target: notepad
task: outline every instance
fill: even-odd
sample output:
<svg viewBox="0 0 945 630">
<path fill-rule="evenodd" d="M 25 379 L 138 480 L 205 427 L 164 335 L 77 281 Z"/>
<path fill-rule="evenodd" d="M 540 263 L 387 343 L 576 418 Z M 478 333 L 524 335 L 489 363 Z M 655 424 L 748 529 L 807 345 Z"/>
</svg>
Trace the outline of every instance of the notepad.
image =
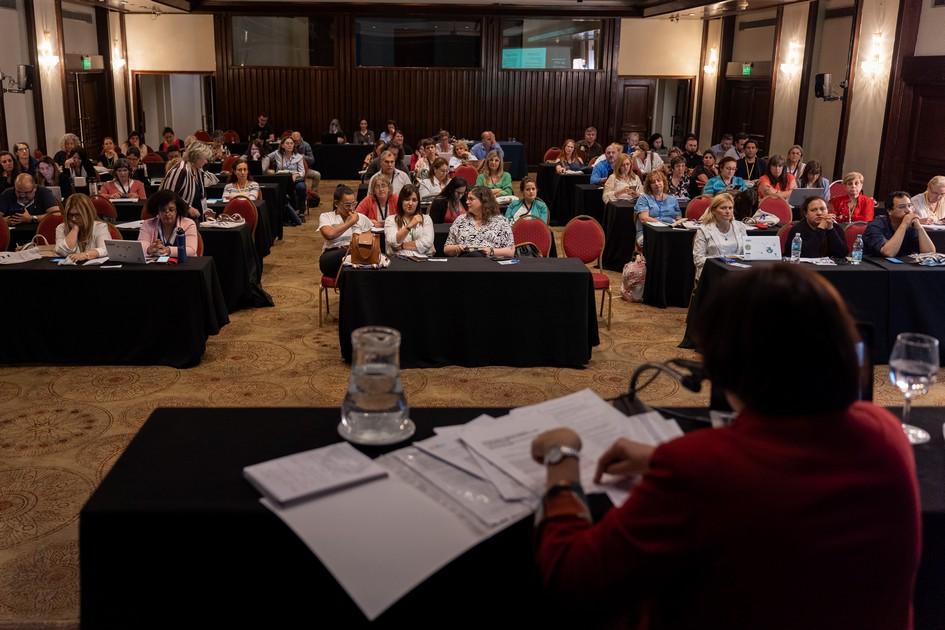
<svg viewBox="0 0 945 630">
<path fill-rule="evenodd" d="M 386 477 L 388 473 L 372 460 L 355 449 L 349 443 L 341 443 L 290 455 L 243 468 L 244 476 L 266 497 L 282 505 L 320 496 Z"/>
</svg>

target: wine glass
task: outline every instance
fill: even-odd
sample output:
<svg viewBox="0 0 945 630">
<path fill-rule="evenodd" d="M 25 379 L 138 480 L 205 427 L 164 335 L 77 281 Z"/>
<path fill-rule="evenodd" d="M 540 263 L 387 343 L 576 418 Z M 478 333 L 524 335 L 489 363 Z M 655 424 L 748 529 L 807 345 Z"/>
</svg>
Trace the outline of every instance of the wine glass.
<svg viewBox="0 0 945 630">
<path fill-rule="evenodd" d="M 902 419 L 903 428 L 911 444 L 921 444 L 930 441 L 929 432 L 908 424 L 912 398 L 926 394 L 930 386 L 934 382 L 939 366 L 939 341 L 934 337 L 917 333 L 902 333 L 897 336 L 889 361 L 889 371 L 890 381 L 901 390 L 904 396 Z"/>
</svg>

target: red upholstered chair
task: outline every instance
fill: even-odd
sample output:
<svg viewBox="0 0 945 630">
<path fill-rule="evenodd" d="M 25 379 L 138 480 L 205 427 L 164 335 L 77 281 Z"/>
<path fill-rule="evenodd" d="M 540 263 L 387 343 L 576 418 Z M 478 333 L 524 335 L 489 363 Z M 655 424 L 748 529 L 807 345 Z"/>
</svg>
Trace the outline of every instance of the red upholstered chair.
<svg viewBox="0 0 945 630">
<path fill-rule="evenodd" d="M 226 130 L 224 133 L 224 143 L 236 143 L 240 142 L 240 137 L 237 131 L 231 130 Z"/>
<path fill-rule="evenodd" d="M 525 216 L 512 224 L 512 235 L 515 239 L 515 246 L 517 247 L 523 243 L 533 243 L 546 259 L 551 251 L 551 239 L 554 238 L 544 221 L 533 217 Z"/>
<path fill-rule="evenodd" d="M 223 213 L 230 215 L 238 214 L 249 224 L 252 232 L 254 235 L 258 219 L 258 212 L 254 203 L 248 199 L 241 197 L 236 197 L 227 203 Z"/>
<path fill-rule="evenodd" d="M 565 227 L 563 234 L 563 246 L 566 257 L 576 257 L 586 264 L 596 262 L 597 267 L 601 269 L 601 257 L 605 242 L 605 234 L 603 229 L 595 219 L 587 215 L 579 215 L 570 220 Z M 609 298 L 607 325 L 609 330 L 611 325 L 612 311 L 612 297 L 609 278 L 606 274 L 592 271 L 593 289 L 602 291 L 600 310 L 600 316 L 603 316 L 604 294 Z"/>
<path fill-rule="evenodd" d="M 853 246 L 857 236 L 863 234 L 869 222 L 862 221 L 847 224 L 844 229 L 844 233 L 847 245 L 848 253 L 852 254 Z"/>
<path fill-rule="evenodd" d="M 230 155 L 224 159 L 221 169 L 224 173 L 225 172 L 229 173 L 240 158 L 240 156 L 236 155 Z"/>
<path fill-rule="evenodd" d="M 91 199 L 97 215 L 100 219 L 104 219 L 113 222 L 117 221 L 118 217 L 117 210 L 110 200 L 100 195 L 94 195 Z"/>
<path fill-rule="evenodd" d="M 8 225 L 5 220 L 0 220 L 0 252 L 5 252 L 9 248 L 10 238 L 10 234 Z"/>
<path fill-rule="evenodd" d="M 123 236 L 116 226 L 110 223 L 106 223 L 108 228 L 111 240 L 123 240 Z"/>
<path fill-rule="evenodd" d="M 792 222 L 792 210 L 789 204 L 784 200 L 778 197 L 767 197 L 759 203 L 759 208 L 765 212 L 772 214 L 778 217 L 781 224 L 788 224 Z"/>
<path fill-rule="evenodd" d="M 833 199 L 847 195 L 847 192 L 845 186 L 841 180 L 836 180 L 831 183 L 828 188 L 830 199 Z"/>
<path fill-rule="evenodd" d="M 198 229 L 197 234 L 197 239 L 196 256 L 204 256 L 204 242 L 202 236 Z"/>
<path fill-rule="evenodd" d="M 455 169 L 453 177 L 462 177 L 467 183 L 469 188 L 471 188 L 475 185 L 478 175 L 478 173 L 475 168 L 467 165 L 463 165 Z"/>
<path fill-rule="evenodd" d="M 194 134 L 195 138 L 201 142 L 208 143 L 212 142 L 212 138 L 208 132 L 204 130 L 197 130 Z"/>
<path fill-rule="evenodd" d="M 43 159 L 41 158 L 45 157 L 44 152 L 39 149 L 35 149 L 33 153 L 33 157 L 38 160 Z"/>
<path fill-rule="evenodd" d="M 338 293 L 337 282 L 337 278 L 333 278 L 328 276 L 323 275 L 321 278 L 318 298 L 318 326 L 322 327 L 322 308 L 324 300 L 324 308 L 326 316 L 331 317 L 330 309 L 329 289 L 333 290 L 336 294 Z"/>
<path fill-rule="evenodd" d="M 143 157 L 141 162 L 163 163 L 165 160 L 160 154 L 155 151 L 151 151 Z"/>
<path fill-rule="evenodd" d="M 777 234 L 781 244 L 782 256 L 788 256 L 790 255 L 788 239 L 788 233 L 793 226 L 793 222 L 788 222 L 780 227 Z"/>
<path fill-rule="evenodd" d="M 699 196 L 689 202 L 686 208 L 686 219 L 693 220 L 699 220 L 711 204 L 712 198 L 707 196 Z"/>
<path fill-rule="evenodd" d="M 56 229 L 64 220 L 62 213 L 46 214 L 40 221 L 37 227 L 37 234 L 41 235 L 46 238 L 49 245 L 54 245 L 56 241 Z"/>
<path fill-rule="evenodd" d="M 561 150 L 557 147 L 552 147 L 547 150 L 543 157 L 543 162 L 551 162 L 558 159 L 560 156 Z"/>
<path fill-rule="evenodd" d="M 140 218 L 142 221 L 154 218 L 154 216 L 147 211 L 147 204 L 142 207 Z"/>
</svg>

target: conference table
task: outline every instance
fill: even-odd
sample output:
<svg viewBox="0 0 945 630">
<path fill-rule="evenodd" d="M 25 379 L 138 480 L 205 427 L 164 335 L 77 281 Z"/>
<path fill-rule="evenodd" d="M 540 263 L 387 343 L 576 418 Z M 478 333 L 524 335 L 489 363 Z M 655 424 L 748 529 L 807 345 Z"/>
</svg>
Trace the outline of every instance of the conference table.
<svg viewBox="0 0 945 630">
<path fill-rule="evenodd" d="M 369 623 L 324 565 L 278 517 L 260 504 L 258 492 L 241 475 L 244 466 L 337 442 L 338 407 L 326 408 L 156 409 L 81 510 L 79 521 L 81 625 L 87 628 L 180 627 L 182 618 L 192 627 L 326 628 L 491 627 L 542 628 L 593 628 L 586 609 L 584 619 L 564 620 L 552 597 L 543 594 L 533 559 L 533 518 L 528 516 L 453 560 Z M 945 493 L 945 448 L 941 428 L 944 415 L 940 409 L 916 407 L 910 421 L 930 431 L 932 442 L 914 447 L 921 500 L 924 545 L 914 598 L 916 630 L 939 630 L 945 626 Z M 411 416 L 417 427 L 414 441 L 432 437 L 434 427 L 466 422 L 484 413 L 497 417 L 507 413 L 506 409 L 472 408 L 411 408 Z M 596 521 L 611 507 L 605 495 L 592 494 L 588 497 Z M 398 447 L 356 447 L 372 458 Z M 678 420 L 684 430 L 705 430 L 706 422 Z M 705 415 L 705 410 L 683 409 L 679 413 Z M 412 550 L 402 550 L 406 562 Z"/>
<path fill-rule="evenodd" d="M 539 196 L 549 208 L 550 218 L 550 224 L 557 226 L 564 225 L 575 216 L 574 201 L 577 186 L 590 183 L 590 175 L 583 172 L 567 173 L 561 174 L 557 173 L 555 164 L 540 164 L 536 182 Z"/>
<path fill-rule="evenodd" d="M 522 258 L 518 264 L 504 265 L 487 258 L 449 258 L 444 262 L 419 262 L 393 257 L 389 267 L 382 270 L 343 268 L 340 277 L 339 339 L 343 358 L 350 363 L 352 356 L 351 332 L 357 328 L 370 325 L 390 326 L 402 332 L 400 359 L 402 367 L 471 366 L 501 365 L 582 367 L 590 360 L 592 348 L 600 343 L 591 273 L 579 259 L 551 258 Z"/>
<path fill-rule="evenodd" d="M 608 204 L 604 207 L 602 226 L 605 233 L 605 245 L 602 255 L 602 265 L 604 269 L 621 273 L 626 264 L 632 260 L 636 245 L 636 215 L 634 210 L 635 202 L 627 200 L 619 200 Z"/>
<path fill-rule="evenodd" d="M 0 278 L 11 314 L 25 325 L 11 328 L 0 348 L 0 364 L 105 364 L 166 365 L 179 368 L 192 367 L 200 362 L 208 336 L 216 334 L 229 322 L 227 307 L 217 274 L 217 266 L 212 257 L 191 257 L 181 265 L 124 265 L 120 268 L 105 268 L 98 266 L 60 266 L 47 259 L 12 265 L 0 265 Z"/>
<path fill-rule="evenodd" d="M 574 216 L 583 215 L 587 215 L 592 217 L 600 223 L 604 223 L 604 217 L 605 205 L 602 198 L 603 190 L 603 184 L 577 184 L 574 188 L 572 204 Z"/>
<path fill-rule="evenodd" d="M 279 197 L 280 191 L 279 185 L 274 183 L 260 183 L 260 195 L 256 202 L 259 213 L 259 224 L 265 224 L 265 227 L 257 226 L 256 242 L 262 256 L 267 256 L 274 241 L 283 237 L 283 222 L 285 199 Z M 206 193 L 209 199 L 223 199 L 224 184 L 206 187 Z"/>
</svg>

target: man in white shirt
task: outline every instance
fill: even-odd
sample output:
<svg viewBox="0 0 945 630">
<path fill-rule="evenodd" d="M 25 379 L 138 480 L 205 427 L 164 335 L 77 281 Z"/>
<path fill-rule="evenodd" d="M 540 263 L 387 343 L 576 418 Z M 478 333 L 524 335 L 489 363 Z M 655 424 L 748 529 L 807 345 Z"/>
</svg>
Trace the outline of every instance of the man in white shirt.
<svg viewBox="0 0 945 630">
<path fill-rule="evenodd" d="M 408 174 L 396 168 L 396 158 L 393 152 L 389 151 L 384 151 L 379 158 L 379 172 L 372 176 L 371 181 L 379 177 L 386 177 L 390 183 L 392 194 L 399 195 L 401 189 L 406 185 L 410 183 L 410 178 Z"/>
<path fill-rule="evenodd" d="M 726 151 L 725 157 L 732 157 L 737 160 L 742 160 L 745 156 L 744 150 L 745 144 L 748 139 L 748 135 L 744 133 L 738 133 L 735 137 L 733 146 Z"/>
<path fill-rule="evenodd" d="M 919 217 L 921 222 L 925 224 L 945 222 L 945 176 L 937 175 L 929 181 L 926 191 L 918 194 L 911 198 L 915 213 Z"/>
<path fill-rule="evenodd" d="M 733 136 L 729 132 L 722 135 L 719 143 L 711 147 L 710 149 L 715 155 L 718 162 L 733 146 Z"/>
</svg>

